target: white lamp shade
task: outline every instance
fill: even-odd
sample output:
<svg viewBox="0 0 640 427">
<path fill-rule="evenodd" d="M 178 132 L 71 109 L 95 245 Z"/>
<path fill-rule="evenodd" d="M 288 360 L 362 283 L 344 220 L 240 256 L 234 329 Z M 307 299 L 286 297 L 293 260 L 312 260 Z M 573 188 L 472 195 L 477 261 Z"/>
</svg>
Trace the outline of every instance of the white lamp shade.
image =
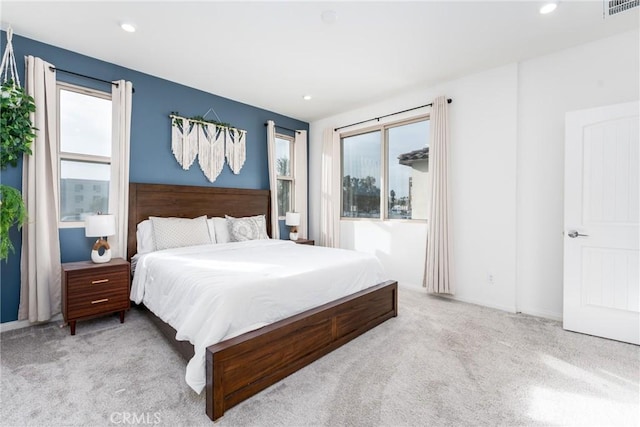
<svg viewBox="0 0 640 427">
<path fill-rule="evenodd" d="M 116 227 L 115 216 L 110 214 L 105 214 L 103 215 L 89 215 L 85 217 L 85 233 L 86 237 L 102 237 L 115 235 L 116 231 Z"/>
<path fill-rule="evenodd" d="M 285 222 L 287 226 L 296 226 L 300 225 L 300 213 L 294 212 L 287 212 L 286 215 Z"/>
</svg>

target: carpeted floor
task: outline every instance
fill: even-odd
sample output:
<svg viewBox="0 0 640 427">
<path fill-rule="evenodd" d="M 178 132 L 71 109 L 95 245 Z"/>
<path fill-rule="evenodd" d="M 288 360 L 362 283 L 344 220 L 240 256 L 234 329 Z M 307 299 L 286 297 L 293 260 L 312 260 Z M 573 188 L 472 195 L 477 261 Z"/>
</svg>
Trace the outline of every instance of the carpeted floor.
<svg viewBox="0 0 640 427">
<path fill-rule="evenodd" d="M 400 289 L 400 315 L 228 411 L 215 426 L 459 426 L 640 425 L 640 347 L 564 331 L 557 322 L 432 297 L 418 291 Z M 185 362 L 167 343 L 143 312 L 133 308 L 121 326 L 116 315 L 78 323 L 76 336 L 54 324 L 6 332 L 0 336 L 1 378 L 0 424 L 9 426 L 110 425 L 213 426 L 204 413 L 204 401 L 183 382 Z"/>
</svg>

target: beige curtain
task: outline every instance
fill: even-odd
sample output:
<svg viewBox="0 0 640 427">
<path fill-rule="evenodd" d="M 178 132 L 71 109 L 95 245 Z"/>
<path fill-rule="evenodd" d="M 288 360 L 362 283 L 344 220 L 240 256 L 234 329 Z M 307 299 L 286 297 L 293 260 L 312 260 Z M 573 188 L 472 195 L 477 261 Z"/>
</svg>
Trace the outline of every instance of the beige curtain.
<svg viewBox="0 0 640 427">
<path fill-rule="evenodd" d="M 321 163 L 320 225 L 319 245 L 329 247 L 339 247 L 340 239 L 339 231 L 340 221 L 341 190 L 340 161 L 340 143 L 338 133 L 332 128 L 328 128 L 324 130 Z"/>
<path fill-rule="evenodd" d="M 124 80 L 118 80 L 112 87 L 112 156 L 109 205 L 110 211 L 116 218 L 116 234 L 109 239 L 113 257 L 121 257 L 126 259 L 127 255 L 128 213 L 128 205 L 130 142 L 131 116 L 133 88 L 132 83 Z"/>
<path fill-rule="evenodd" d="M 452 259 L 452 246 L 449 169 L 449 144 L 448 109 L 446 97 L 442 96 L 434 100 L 430 117 L 429 172 L 431 176 L 430 192 L 431 196 L 430 213 L 428 221 L 427 249 L 423 285 L 431 293 L 454 294 L 454 287 Z"/>
<path fill-rule="evenodd" d="M 279 228 L 278 214 L 277 193 L 277 175 L 276 164 L 275 141 L 275 125 L 274 121 L 270 120 L 267 123 L 267 138 L 268 160 L 268 166 L 270 187 L 271 207 L 271 239 L 280 239 Z"/>
<path fill-rule="evenodd" d="M 308 238 L 308 226 L 307 221 L 308 215 L 307 198 L 307 182 L 308 178 L 307 167 L 307 131 L 295 131 L 294 148 L 294 189 L 295 193 L 294 202 L 294 210 L 300 214 L 299 238 Z"/>
<path fill-rule="evenodd" d="M 31 114 L 31 121 L 37 129 L 36 137 L 32 145 L 32 155 L 25 155 L 23 159 L 23 176 L 22 189 L 28 215 L 28 221 L 22 229 L 21 272 L 21 290 L 18 316 L 19 320 L 27 319 L 31 322 L 46 321 L 59 312 L 61 303 L 61 276 L 60 247 L 58 231 L 58 164 L 56 77 L 51 64 L 29 55 L 26 59 L 26 87 L 28 94 L 34 98 L 37 110 Z"/>
</svg>

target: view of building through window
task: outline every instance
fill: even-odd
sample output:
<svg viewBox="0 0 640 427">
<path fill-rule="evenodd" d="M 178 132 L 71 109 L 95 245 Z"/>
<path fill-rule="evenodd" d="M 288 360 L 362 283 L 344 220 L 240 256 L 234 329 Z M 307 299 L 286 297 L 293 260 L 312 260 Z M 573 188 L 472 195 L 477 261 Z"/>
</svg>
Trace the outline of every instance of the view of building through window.
<svg viewBox="0 0 640 427">
<path fill-rule="evenodd" d="M 429 198 L 428 193 L 429 187 L 428 160 L 429 120 L 424 119 L 417 121 L 396 125 L 382 126 L 377 130 L 342 138 L 342 217 L 355 218 L 407 219 L 427 219 Z"/>
<path fill-rule="evenodd" d="M 112 137 L 111 139 L 112 109 L 110 94 L 94 91 L 59 83 L 58 90 L 59 101 L 60 163 L 60 222 L 74 222 L 83 221 L 85 215 L 98 212 L 109 213 L 109 188 L 111 165 Z"/>
<path fill-rule="evenodd" d="M 282 135 L 276 135 L 275 142 L 276 160 L 277 186 L 278 216 L 283 219 L 288 211 L 292 210 L 293 203 L 292 196 L 293 194 L 293 187 L 294 183 L 292 169 L 293 171 L 292 158 L 293 138 Z"/>
<path fill-rule="evenodd" d="M 110 164 L 93 164 L 62 160 L 60 166 L 60 218 L 61 222 L 78 221 L 83 221 L 85 213 L 94 213 L 99 212 L 108 213 L 108 207 L 110 172 Z"/>
<path fill-rule="evenodd" d="M 425 120 L 413 123 L 389 128 L 387 134 L 388 195 L 388 208 L 387 217 L 391 219 L 426 219 L 428 211 L 428 199 L 427 194 L 429 186 L 428 162 L 429 158 L 429 149 L 428 145 L 429 133 L 429 120 Z"/>
</svg>

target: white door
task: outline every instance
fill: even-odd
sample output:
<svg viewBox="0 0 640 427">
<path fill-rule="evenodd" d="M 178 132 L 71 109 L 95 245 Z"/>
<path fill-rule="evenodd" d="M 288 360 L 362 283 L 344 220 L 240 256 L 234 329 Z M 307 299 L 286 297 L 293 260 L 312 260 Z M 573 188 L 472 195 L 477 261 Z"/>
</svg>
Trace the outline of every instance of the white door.
<svg viewBox="0 0 640 427">
<path fill-rule="evenodd" d="M 564 288 L 563 325 L 565 329 L 631 343 L 640 344 L 640 307 L 639 242 L 640 202 L 639 102 L 629 103 L 566 113 L 565 161 Z"/>
</svg>

